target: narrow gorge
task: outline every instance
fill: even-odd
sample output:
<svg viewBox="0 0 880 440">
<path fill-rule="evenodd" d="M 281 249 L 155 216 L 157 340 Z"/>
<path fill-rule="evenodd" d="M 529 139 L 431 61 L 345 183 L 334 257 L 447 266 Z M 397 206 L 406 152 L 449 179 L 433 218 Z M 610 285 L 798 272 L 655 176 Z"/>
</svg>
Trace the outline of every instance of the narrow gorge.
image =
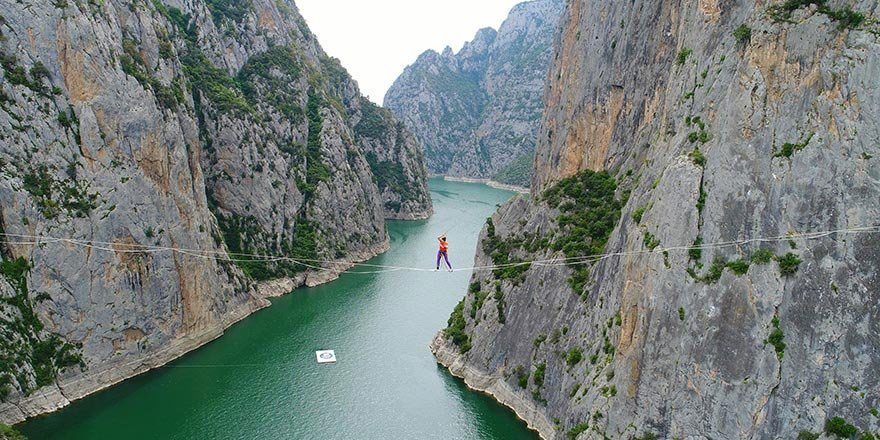
<svg viewBox="0 0 880 440">
<path fill-rule="evenodd" d="M 533 0 L 516 5 L 499 29 L 483 28 L 455 54 L 449 46 L 441 53 L 431 50 L 425 52 L 398 77 L 385 96 L 384 104 L 409 127 L 424 146 L 428 171 L 434 174 L 473 179 L 491 179 L 504 184 L 527 187 L 530 180 L 536 137 L 542 114 L 542 97 L 555 34 L 565 0 Z"/>
<path fill-rule="evenodd" d="M 415 138 L 390 112 L 368 101 L 339 62 L 325 53 L 290 0 L 58 0 L 34 1 L 0 0 L 0 234 L 0 331 L 0 423 L 13 423 L 66 405 L 72 401 L 160 365 L 217 338 L 229 326 L 270 303 L 265 298 L 334 279 L 342 270 L 389 248 L 385 219 L 424 219 L 432 213 L 422 150 Z M 316 262 L 340 261 L 326 269 Z"/>
<path fill-rule="evenodd" d="M 465 296 L 431 346 L 437 360 L 471 387 L 487 392 L 512 409 L 545 439 L 761 439 L 876 438 L 880 431 L 880 323 L 880 92 L 876 85 L 880 54 L 880 6 L 877 1 L 760 1 L 728 2 L 708 0 L 605 2 L 570 0 L 565 8 L 550 65 L 530 197 L 519 197 L 503 205 L 482 230 L 476 265 L 493 265 L 496 270 L 476 273 Z"/>
</svg>

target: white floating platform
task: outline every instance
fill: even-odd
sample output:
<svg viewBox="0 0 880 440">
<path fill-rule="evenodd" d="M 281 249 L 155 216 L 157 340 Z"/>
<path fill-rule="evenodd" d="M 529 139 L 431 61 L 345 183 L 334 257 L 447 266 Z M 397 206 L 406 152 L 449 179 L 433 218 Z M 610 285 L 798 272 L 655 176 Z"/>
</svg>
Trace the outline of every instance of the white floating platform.
<svg viewBox="0 0 880 440">
<path fill-rule="evenodd" d="M 316 353 L 317 363 L 336 363 L 336 356 L 334 350 L 317 350 Z"/>
</svg>

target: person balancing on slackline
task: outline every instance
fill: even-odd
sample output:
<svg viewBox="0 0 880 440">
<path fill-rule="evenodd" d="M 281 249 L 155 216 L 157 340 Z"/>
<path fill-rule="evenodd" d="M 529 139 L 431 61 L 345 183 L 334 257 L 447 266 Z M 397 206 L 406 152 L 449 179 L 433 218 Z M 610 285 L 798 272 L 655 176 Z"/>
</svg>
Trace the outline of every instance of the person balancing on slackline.
<svg viewBox="0 0 880 440">
<path fill-rule="evenodd" d="M 448 243 L 446 240 L 446 236 L 447 235 L 443 234 L 437 237 L 439 242 L 439 248 L 437 256 L 436 265 L 435 271 L 440 269 L 441 257 L 444 258 L 449 271 L 452 272 L 453 270 L 448 257 Z"/>
</svg>

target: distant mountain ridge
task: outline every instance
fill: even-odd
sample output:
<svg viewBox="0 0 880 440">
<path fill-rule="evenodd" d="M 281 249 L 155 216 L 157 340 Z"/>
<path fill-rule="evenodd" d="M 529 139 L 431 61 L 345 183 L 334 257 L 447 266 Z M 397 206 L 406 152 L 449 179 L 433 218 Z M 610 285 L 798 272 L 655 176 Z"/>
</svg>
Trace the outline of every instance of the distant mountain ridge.
<svg viewBox="0 0 880 440">
<path fill-rule="evenodd" d="M 401 74 L 386 94 L 383 104 L 405 123 L 424 146 L 428 171 L 434 174 L 474 178 L 493 178 L 504 183 L 528 186 L 536 137 L 542 114 L 542 97 L 555 32 L 564 4 L 564 0 L 536 0 L 516 5 L 499 29 L 483 28 L 456 54 L 448 47 L 441 53 L 431 50 L 425 52 Z"/>
</svg>

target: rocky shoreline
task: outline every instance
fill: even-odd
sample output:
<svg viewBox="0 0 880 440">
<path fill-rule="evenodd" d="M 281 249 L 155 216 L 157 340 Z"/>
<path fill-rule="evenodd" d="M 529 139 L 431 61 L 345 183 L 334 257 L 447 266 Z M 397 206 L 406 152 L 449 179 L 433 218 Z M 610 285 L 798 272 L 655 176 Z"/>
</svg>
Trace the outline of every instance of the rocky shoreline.
<svg viewBox="0 0 880 440">
<path fill-rule="evenodd" d="M 59 410 L 75 401 L 118 384 L 126 380 L 162 366 L 222 336 L 228 328 L 258 311 L 272 304 L 268 299 L 285 295 L 302 286 L 313 287 L 336 280 L 341 273 L 353 267 L 355 263 L 365 261 L 387 251 L 391 245 L 387 238 L 382 243 L 351 256 L 346 260 L 341 260 L 331 265 L 332 269 L 306 272 L 292 278 L 286 278 L 262 282 L 255 289 L 254 301 L 245 303 L 228 313 L 218 325 L 194 335 L 187 335 L 173 341 L 163 349 L 140 358 L 130 360 L 114 365 L 109 365 L 97 372 L 89 371 L 85 374 L 58 380 L 53 387 L 43 387 L 30 396 L 17 402 L 8 402 L 0 404 L 0 423 L 11 425 L 23 422 L 29 418 Z"/>
<path fill-rule="evenodd" d="M 468 364 L 464 356 L 460 354 L 457 348 L 445 341 L 442 330 L 437 333 L 430 346 L 431 351 L 438 363 L 447 369 L 454 376 L 463 380 L 469 388 L 487 394 L 499 403 L 513 410 L 517 417 L 526 423 L 529 429 L 536 431 L 542 439 L 549 440 L 555 437 L 556 431 L 552 422 L 542 410 L 527 396 L 520 391 L 513 389 L 503 377 L 495 376 L 487 372 Z"/>
<path fill-rule="evenodd" d="M 481 183 L 493 188 L 515 192 L 522 194 L 529 194 L 530 190 L 529 188 L 497 182 L 490 179 L 471 178 L 441 175 L 433 177 L 442 177 L 444 180 L 449 181 L 471 183 Z"/>
</svg>

